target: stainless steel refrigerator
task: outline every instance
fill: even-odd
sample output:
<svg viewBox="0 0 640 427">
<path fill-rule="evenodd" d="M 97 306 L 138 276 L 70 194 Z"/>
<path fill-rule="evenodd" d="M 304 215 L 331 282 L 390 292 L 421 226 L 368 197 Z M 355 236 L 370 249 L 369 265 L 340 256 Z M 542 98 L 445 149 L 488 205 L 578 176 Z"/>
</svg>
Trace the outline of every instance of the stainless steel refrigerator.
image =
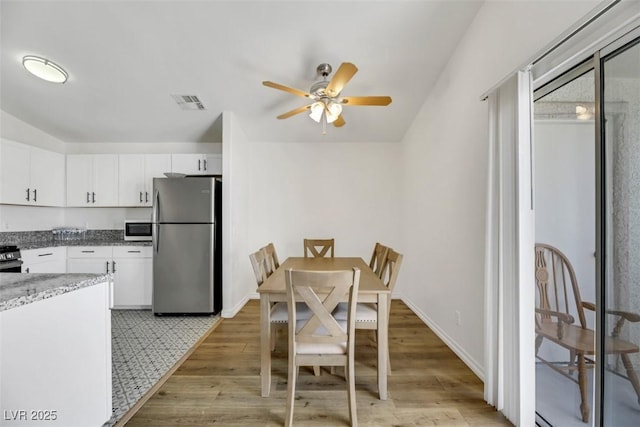
<svg viewBox="0 0 640 427">
<path fill-rule="evenodd" d="M 152 306 L 153 313 L 157 315 L 170 314 L 216 314 L 222 309 L 222 282 L 221 179 L 212 177 L 184 177 L 180 178 L 155 178 L 153 182 L 153 211 L 152 215 L 153 231 L 153 283 Z"/>
</svg>

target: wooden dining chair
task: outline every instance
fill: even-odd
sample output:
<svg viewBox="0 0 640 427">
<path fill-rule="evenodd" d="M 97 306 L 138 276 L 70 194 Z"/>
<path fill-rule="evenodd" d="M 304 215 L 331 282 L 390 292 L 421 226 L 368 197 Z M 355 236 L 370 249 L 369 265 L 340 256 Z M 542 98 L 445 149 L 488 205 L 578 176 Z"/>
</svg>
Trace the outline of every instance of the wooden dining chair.
<svg viewBox="0 0 640 427">
<path fill-rule="evenodd" d="M 369 265 L 369 266 L 379 278 L 382 276 L 384 264 L 386 260 L 387 255 L 389 248 L 383 245 L 376 241 Z"/>
<path fill-rule="evenodd" d="M 275 350 L 276 335 L 278 331 L 287 330 L 288 317 L 287 302 L 277 302 L 272 305 L 270 314 L 271 324 L 271 350 Z M 264 283 L 270 275 L 268 272 L 269 268 L 269 263 L 267 259 L 267 252 L 263 247 L 259 250 L 249 255 L 258 287 Z M 309 318 L 311 313 L 308 307 L 301 301 L 297 306 L 299 318 Z"/>
<path fill-rule="evenodd" d="M 378 313 L 377 308 L 377 304 L 373 303 L 357 303 L 355 318 L 356 329 L 374 330 L 374 342 L 376 339 L 375 332 L 378 326 L 377 321 Z M 387 255 L 381 275 L 383 282 L 388 289 L 392 292 L 396 282 L 397 278 L 403 259 L 403 255 L 388 247 Z M 338 305 L 335 314 L 336 319 L 346 320 L 348 313 L 348 307 L 343 303 Z M 389 318 L 391 306 L 391 295 L 389 295 L 389 301 L 387 315 L 387 319 Z M 388 349 L 387 347 L 388 372 L 391 373 L 391 368 Z"/>
<path fill-rule="evenodd" d="M 355 320 L 355 311 L 361 270 L 354 268 L 353 270 L 335 271 L 309 271 L 288 269 L 285 273 L 288 309 L 289 333 L 287 403 L 285 419 L 285 426 L 292 426 L 296 384 L 300 366 L 344 366 L 348 397 L 349 416 L 352 426 L 357 426 L 357 411 L 356 407 L 354 362 Z M 348 299 L 348 313 L 347 320 L 337 320 L 332 313 L 339 302 Z M 302 320 L 297 316 L 296 299 L 305 301 L 313 315 L 308 319 Z"/>
<path fill-rule="evenodd" d="M 587 326 L 585 309 L 595 311 L 595 304 L 582 301 L 575 272 L 566 255 L 556 248 L 550 245 L 539 243 L 535 245 L 535 276 L 536 292 L 535 327 L 536 339 L 535 344 L 536 358 L 554 370 L 574 382 L 578 385 L 581 399 L 580 410 L 583 422 L 588 422 L 590 414 L 587 389 L 587 368 L 594 367 L 595 341 L 594 331 Z M 614 310 L 609 310 L 606 315 L 616 317 L 614 331 L 605 339 L 605 353 L 620 356 L 630 381 L 640 402 L 640 383 L 629 358 L 629 354 L 639 352 L 639 346 L 618 337 L 625 322 L 639 322 L 640 318 L 638 314 Z M 540 348 L 545 339 L 567 350 L 567 361 L 547 360 Z M 577 370 L 577 379 L 573 375 Z"/>
<path fill-rule="evenodd" d="M 315 257 L 326 257 L 328 253 L 328 256 L 332 258 L 334 257 L 334 239 L 304 239 L 304 258 Z"/>
<path fill-rule="evenodd" d="M 280 265 L 279 261 L 275 247 L 273 243 L 270 243 L 260 249 L 265 251 L 266 264 L 267 272 L 267 276 L 270 276 Z"/>
</svg>

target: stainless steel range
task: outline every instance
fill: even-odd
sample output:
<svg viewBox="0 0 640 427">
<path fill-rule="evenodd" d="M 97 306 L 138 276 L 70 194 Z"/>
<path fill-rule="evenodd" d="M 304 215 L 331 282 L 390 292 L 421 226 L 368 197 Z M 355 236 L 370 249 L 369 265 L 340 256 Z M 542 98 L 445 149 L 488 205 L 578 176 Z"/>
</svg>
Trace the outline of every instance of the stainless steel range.
<svg viewBox="0 0 640 427">
<path fill-rule="evenodd" d="M 20 273 L 22 264 L 20 249 L 14 245 L 2 245 L 0 248 L 0 273 L 7 273 L 9 272 Z"/>
</svg>

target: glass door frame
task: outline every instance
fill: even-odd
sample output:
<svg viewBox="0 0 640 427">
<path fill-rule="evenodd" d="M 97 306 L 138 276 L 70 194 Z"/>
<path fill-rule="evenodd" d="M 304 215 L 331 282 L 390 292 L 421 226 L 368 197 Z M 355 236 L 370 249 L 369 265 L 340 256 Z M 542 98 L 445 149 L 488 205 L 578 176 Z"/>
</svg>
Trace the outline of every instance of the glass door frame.
<svg viewBox="0 0 640 427">
<path fill-rule="evenodd" d="M 593 119 L 595 131 L 595 135 L 599 132 L 599 109 L 597 105 L 598 98 L 595 86 L 595 82 L 598 78 L 597 71 L 597 62 L 595 56 L 592 54 L 584 60 L 558 76 L 534 89 L 532 100 L 535 103 L 553 92 L 571 83 L 589 73 L 593 71 L 594 83 L 594 104 L 596 105 Z M 536 422 L 538 426 L 552 426 L 551 421 L 546 418 L 544 413 L 538 412 L 537 402 L 535 406 L 536 412 Z M 592 166 L 596 167 L 600 144 L 598 137 L 594 135 L 592 146 L 596 163 Z M 598 260 L 593 261 L 596 265 L 596 269 L 593 273 L 596 298 L 596 307 L 597 307 L 599 295 L 597 274 L 598 270 Z M 590 423 L 584 426 L 595 426 L 599 425 L 595 408 L 591 408 Z M 598 248 L 597 231 L 597 227 L 595 223 L 593 230 L 595 247 Z M 596 211 L 595 222 L 598 223 L 599 219 L 597 213 L 599 204 L 596 197 L 594 205 L 594 210 Z M 596 310 L 596 320 L 595 329 L 597 332 L 599 327 L 597 318 L 598 310 Z M 594 381 L 593 388 L 595 398 L 597 386 Z M 535 127 L 534 121 L 531 122 L 533 131 Z M 595 170 L 595 179 L 598 180 L 598 174 Z M 596 375 L 596 371 L 594 366 L 594 379 Z M 536 168 L 532 167 L 532 173 Z M 532 150 L 534 149 L 532 141 Z M 597 406 L 596 402 L 593 406 Z M 596 356 L 596 361 L 599 360 Z"/>
<path fill-rule="evenodd" d="M 640 27 L 638 27 L 594 53 L 593 58 L 595 69 L 595 88 L 596 142 L 597 146 L 596 157 L 596 309 L 596 351 L 594 409 L 594 425 L 604 427 L 605 400 L 604 396 L 605 378 L 604 360 L 606 356 L 605 345 L 606 330 L 605 329 L 606 321 L 605 317 L 608 300 L 608 259 L 607 255 L 608 237 L 607 213 L 612 207 L 607 197 L 609 183 L 607 165 L 608 154 L 605 131 L 605 112 L 603 108 L 604 98 L 604 82 L 605 76 L 603 72 L 604 64 L 607 59 L 622 53 L 628 49 L 640 44 Z"/>
</svg>

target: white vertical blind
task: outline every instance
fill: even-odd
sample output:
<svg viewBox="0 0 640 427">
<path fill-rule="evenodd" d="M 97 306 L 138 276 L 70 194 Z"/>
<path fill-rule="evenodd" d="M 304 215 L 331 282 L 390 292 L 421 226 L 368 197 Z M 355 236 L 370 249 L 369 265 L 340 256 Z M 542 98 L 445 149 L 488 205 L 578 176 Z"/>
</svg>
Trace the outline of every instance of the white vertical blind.
<svg viewBox="0 0 640 427">
<path fill-rule="evenodd" d="M 485 359 L 487 363 L 485 375 L 485 400 L 503 413 L 510 421 L 519 426 L 535 425 L 534 324 L 534 291 L 533 280 L 534 238 L 531 178 L 531 112 L 532 101 L 531 78 L 528 70 L 518 72 L 489 94 L 490 128 L 489 173 L 488 180 L 485 286 L 485 332 L 486 336 Z"/>
</svg>

